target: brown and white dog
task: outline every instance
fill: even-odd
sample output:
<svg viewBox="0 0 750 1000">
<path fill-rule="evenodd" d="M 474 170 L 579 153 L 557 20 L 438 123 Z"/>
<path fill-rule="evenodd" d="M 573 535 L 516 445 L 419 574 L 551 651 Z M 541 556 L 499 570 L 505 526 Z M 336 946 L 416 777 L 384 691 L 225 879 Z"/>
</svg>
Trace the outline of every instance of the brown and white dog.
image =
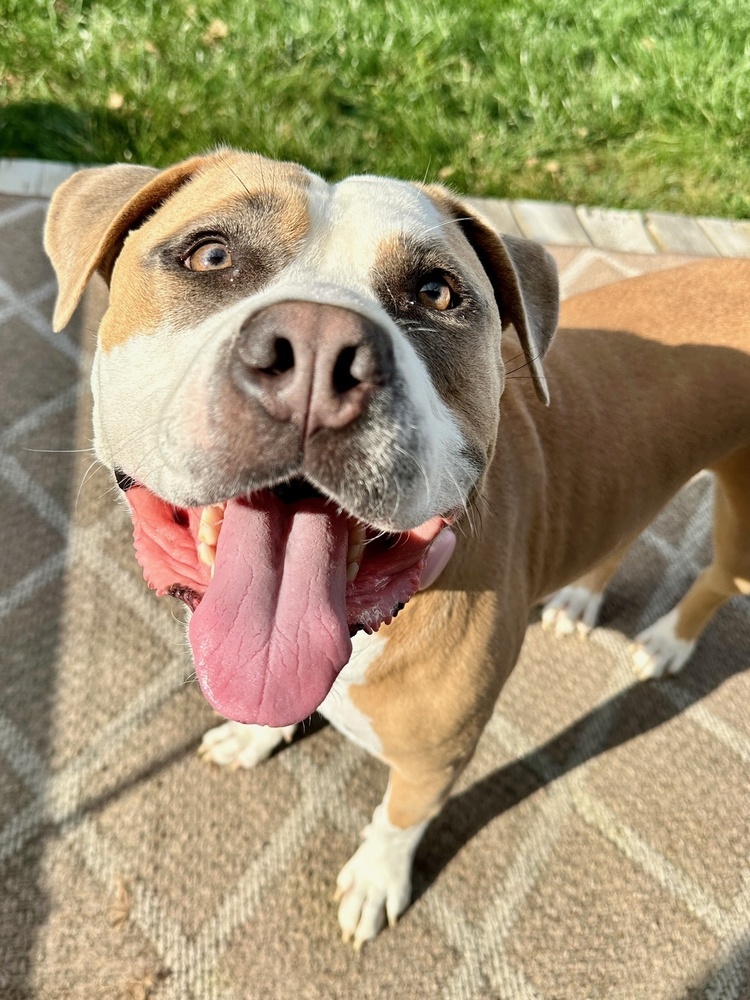
<svg viewBox="0 0 750 1000">
<path fill-rule="evenodd" d="M 541 246 L 499 234 L 446 190 L 366 176 L 330 185 L 299 166 L 226 151 L 194 158 L 165 171 L 125 165 L 81 171 L 59 188 L 50 207 L 45 244 L 60 279 L 55 328 L 66 325 L 91 275 L 98 269 L 110 284 L 109 307 L 101 324 L 92 378 L 96 452 L 125 493 L 133 517 L 136 553 L 150 587 L 181 598 L 192 611 L 189 632 L 200 686 L 227 722 L 205 735 L 202 751 L 210 761 L 249 767 L 263 759 L 315 710 L 390 766 L 389 786 L 358 849 L 338 876 L 339 923 L 358 948 L 407 907 L 415 847 L 467 763 L 519 653 L 530 607 L 555 591 L 543 618 L 561 632 L 592 627 L 605 583 L 630 542 L 690 476 L 706 466 L 717 474 L 714 561 L 676 608 L 638 638 L 634 663 L 642 678 L 680 670 L 711 615 L 727 598 L 750 589 L 750 262 L 705 262 L 607 287 L 567 303 L 553 349 L 546 354 L 558 323 L 556 268 Z M 524 364 L 523 378 L 505 378 Z"/>
</svg>

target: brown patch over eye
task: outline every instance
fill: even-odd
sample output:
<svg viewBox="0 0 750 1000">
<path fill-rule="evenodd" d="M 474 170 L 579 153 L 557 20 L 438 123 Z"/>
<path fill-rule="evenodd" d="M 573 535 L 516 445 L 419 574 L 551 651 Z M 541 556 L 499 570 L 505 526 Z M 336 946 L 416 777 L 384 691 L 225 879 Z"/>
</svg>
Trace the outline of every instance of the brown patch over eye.
<svg viewBox="0 0 750 1000">
<path fill-rule="evenodd" d="M 190 252 L 184 260 L 184 266 L 193 271 L 213 271 L 225 269 L 231 267 L 233 262 L 230 250 L 223 242 L 211 241 L 202 244 Z"/>
<path fill-rule="evenodd" d="M 443 278 L 431 278 L 423 283 L 419 290 L 418 297 L 420 304 L 428 308 L 440 311 L 445 311 L 457 305 L 457 297 L 451 285 Z"/>
</svg>

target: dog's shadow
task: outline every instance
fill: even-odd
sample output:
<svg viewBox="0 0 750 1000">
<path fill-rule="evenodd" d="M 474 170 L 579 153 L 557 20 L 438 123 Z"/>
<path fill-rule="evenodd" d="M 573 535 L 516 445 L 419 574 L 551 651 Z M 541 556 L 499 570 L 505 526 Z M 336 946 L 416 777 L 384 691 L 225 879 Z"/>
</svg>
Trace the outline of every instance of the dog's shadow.
<svg viewBox="0 0 750 1000">
<path fill-rule="evenodd" d="M 668 723 L 750 666 L 750 631 L 727 647 L 726 637 L 710 629 L 703 638 L 693 659 L 678 677 L 656 682 L 634 683 L 578 718 L 546 742 L 522 757 L 502 766 L 451 797 L 428 828 L 416 855 L 413 884 L 413 902 L 426 892 L 460 850 L 490 822 L 563 776 L 608 751 L 621 746 Z M 620 625 L 610 620 L 605 606 L 604 622 L 608 627 Z M 592 747 L 591 733 L 600 735 Z M 617 628 L 627 634 L 634 634 L 630 628 Z"/>
</svg>

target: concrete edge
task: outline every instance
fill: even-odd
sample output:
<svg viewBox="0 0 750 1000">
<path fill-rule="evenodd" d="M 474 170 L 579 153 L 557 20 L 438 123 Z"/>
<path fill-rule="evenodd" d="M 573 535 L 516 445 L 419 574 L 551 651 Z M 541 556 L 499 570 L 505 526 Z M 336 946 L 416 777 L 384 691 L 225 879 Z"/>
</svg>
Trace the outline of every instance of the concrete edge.
<svg viewBox="0 0 750 1000">
<path fill-rule="evenodd" d="M 628 211 L 541 201 L 476 198 L 470 200 L 505 231 L 553 245 L 587 246 L 595 249 L 644 254 L 665 253 L 692 254 L 701 256 L 750 257 L 750 220 L 738 220 L 692 217 L 669 213 Z M 49 198 L 59 184 L 84 165 L 22 158 L 0 158 L 0 194 L 45 198 Z"/>
<path fill-rule="evenodd" d="M 45 161 L 33 159 L 7 158 L 0 158 L 0 194 L 49 198 L 57 187 L 80 167 L 75 164 L 53 161 Z"/>
</svg>

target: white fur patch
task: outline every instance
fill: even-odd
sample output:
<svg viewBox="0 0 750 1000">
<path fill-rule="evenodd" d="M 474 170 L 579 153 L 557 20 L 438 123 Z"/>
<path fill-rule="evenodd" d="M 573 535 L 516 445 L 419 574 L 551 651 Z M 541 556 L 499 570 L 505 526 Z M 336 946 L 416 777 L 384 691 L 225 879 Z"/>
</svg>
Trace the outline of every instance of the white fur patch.
<svg viewBox="0 0 750 1000">
<path fill-rule="evenodd" d="M 365 676 L 369 668 L 381 655 L 387 642 L 386 637 L 377 632 L 371 635 L 359 631 L 352 640 L 353 651 L 349 661 L 339 674 L 331 690 L 318 710 L 335 728 L 352 741 L 373 755 L 382 759 L 382 745 L 373 728 L 371 720 L 356 706 L 349 696 L 349 690 L 352 685 L 359 685 L 365 683 Z"/>
<path fill-rule="evenodd" d="M 275 748 L 282 742 L 290 743 L 297 728 L 296 724 L 280 728 L 243 724 L 232 721 L 228 721 L 211 729 L 204 736 L 197 753 L 206 761 L 235 769 L 249 769 L 268 758 Z"/>
<path fill-rule="evenodd" d="M 693 652 L 696 642 L 678 638 L 675 632 L 679 611 L 675 608 L 637 636 L 632 647 L 633 667 L 638 679 L 645 680 L 659 678 L 665 675 L 673 675 L 681 670 Z"/>
<path fill-rule="evenodd" d="M 387 805 L 390 794 L 389 788 L 382 803 L 375 809 L 371 822 L 363 831 L 363 842 L 339 873 L 335 898 L 339 901 L 338 919 L 344 941 L 353 940 L 355 950 L 359 950 L 365 942 L 375 937 L 387 921 L 392 927 L 411 900 L 411 874 L 414 854 L 429 821 L 404 829 L 394 826 L 387 817 Z"/>
<path fill-rule="evenodd" d="M 542 614 L 542 624 L 544 629 L 552 631 L 558 636 L 577 635 L 585 638 L 596 624 L 603 597 L 602 592 L 595 592 L 584 587 L 572 585 L 563 588 L 554 594 L 545 604 Z"/>
<path fill-rule="evenodd" d="M 187 470 L 196 455 L 211 448 L 213 444 L 206 414 L 209 382 L 224 340 L 241 324 L 246 310 L 236 304 L 200 324 L 179 331 L 180 350 L 174 350 L 175 331 L 165 327 L 149 333 L 136 333 L 107 352 L 97 350 L 92 368 L 91 383 L 94 400 L 94 426 L 96 455 L 103 464 L 123 468 L 138 481 L 163 497 L 178 503 L 206 487 L 205 483 L 197 483 Z"/>
</svg>

